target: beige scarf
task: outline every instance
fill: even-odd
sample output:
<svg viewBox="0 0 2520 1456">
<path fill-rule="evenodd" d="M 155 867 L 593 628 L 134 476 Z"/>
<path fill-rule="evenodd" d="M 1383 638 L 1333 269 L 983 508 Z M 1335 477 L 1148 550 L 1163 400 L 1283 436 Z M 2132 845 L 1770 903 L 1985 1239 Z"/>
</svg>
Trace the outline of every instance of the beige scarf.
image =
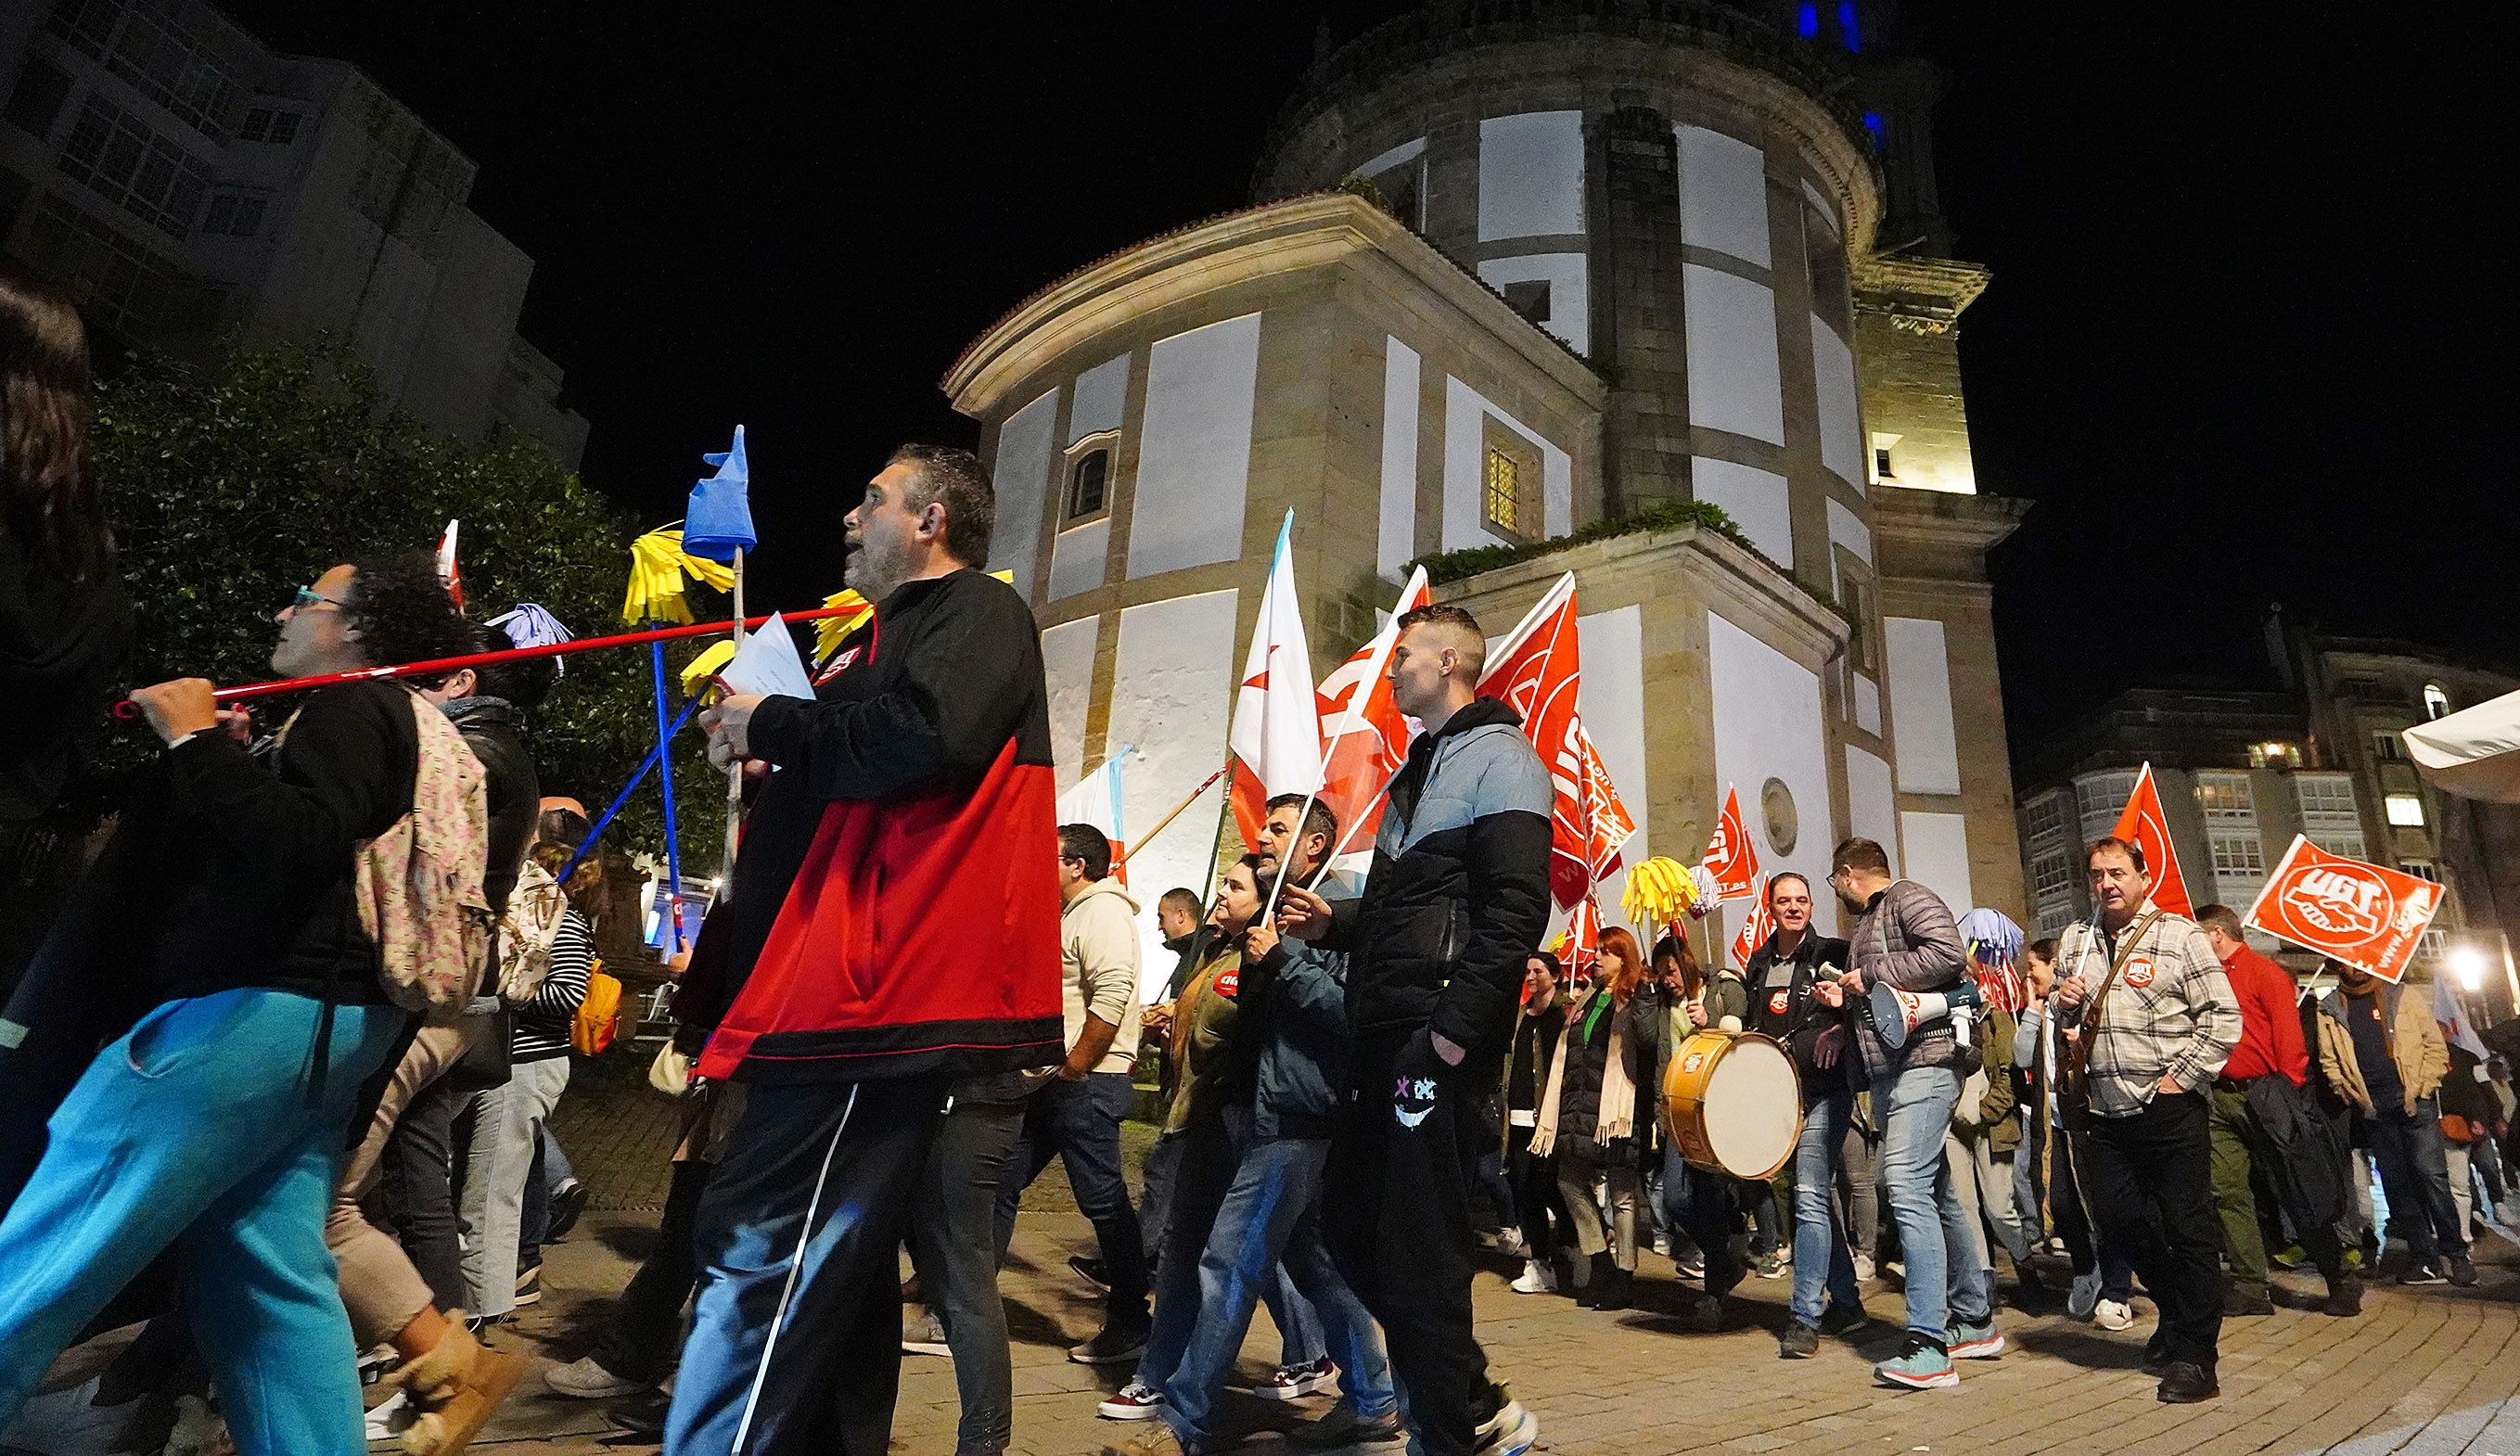
<svg viewBox="0 0 2520 1456">
<path fill-rule="evenodd" d="M 1624 1066 L 1625 1035 L 1621 1009 L 1614 1006 L 1606 1013 L 1612 1022 L 1594 1136 L 1601 1145 L 1634 1132 L 1635 1086 Z M 1570 1006 L 1566 1026 L 1555 1048 L 1530 1149 L 1534 1156 L 1547 1157 L 1552 1150 L 1557 1136 L 1562 1086 L 1570 1045 L 1580 1037 L 1583 1020 L 1595 998 L 1608 996 L 1607 983 L 1597 983 L 1585 998 Z"/>
</svg>

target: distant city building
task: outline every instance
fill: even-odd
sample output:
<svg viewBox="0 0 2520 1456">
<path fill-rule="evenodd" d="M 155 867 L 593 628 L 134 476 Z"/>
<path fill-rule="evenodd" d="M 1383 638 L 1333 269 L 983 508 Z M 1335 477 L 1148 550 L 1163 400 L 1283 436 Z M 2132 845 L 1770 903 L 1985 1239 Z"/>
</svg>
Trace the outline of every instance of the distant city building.
<svg viewBox="0 0 2520 1456">
<path fill-rule="evenodd" d="M 1221 765 L 1239 660 L 1282 514 L 1295 511 L 1295 564 L 1318 675 L 1369 638 L 1415 558 L 1477 547 L 1557 547 L 1437 586 L 1501 635 L 1566 570 L 1577 572 L 1586 726 L 1640 827 L 1625 857 L 1699 858 L 1728 786 L 1737 789 L 1764 866 L 1822 877 L 1837 840 L 1866 834 L 1959 908 L 2023 900 L 1984 555 L 2019 520 L 2020 505 L 1975 493 L 1954 323 L 1988 281 L 1982 266 L 1950 259 L 1929 160 L 1933 71 L 1895 51 L 1887 6 L 1598 0 L 1436 1 L 1325 52 L 1273 128 L 1254 181 L 1255 206 L 1137 243 L 1044 287 L 973 341 L 943 381 L 956 408 L 979 420 L 1000 495 L 993 564 L 1012 569 L 1041 621 L 1062 785 L 1128 746 L 1124 829 L 1145 827 Z M 1204 886 L 1211 847 L 1199 831 L 1130 849 L 1141 884 Z M 1738 537 L 1684 523 L 1569 543 L 1569 533 L 1689 500 L 1721 506 Z"/>
<path fill-rule="evenodd" d="M 562 369 L 515 332 L 533 260 L 465 207 L 476 166 L 349 64 L 275 54 L 201 0 L 40 0 L 0 9 L 0 252 L 71 290 L 105 342 L 202 361 L 226 344 L 339 338 L 376 371 L 388 404 L 449 433 L 477 438 L 503 423 L 542 442 L 573 468 L 586 443 L 586 419 L 559 403 Z"/>
<path fill-rule="evenodd" d="M 2089 909 L 2080 847 L 2113 827 L 2142 763 L 2151 763 L 2189 896 L 2245 912 L 2297 833 L 2322 849 L 2441 882 L 2450 893 L 2417 963 L 2429 972 L 2446 947 L 2465 937 L 2489 949 L 2491 988 L 2503 986 L 2503 934 L 2520 923 L 2520 810 L 2434 793 L 2408 760 L 2402 730 L 2520 687 L 2520 675 L 2408 642 L 2324 636 L 2285 624 L 2272 615 L 2266 632 L 2275 689 L 2261 691 L 2158 687 L 2131 689 L 2023 755 L 2017 771 L 2024 867 L 2037 934 L 2050 935 Z"/>
</svg>

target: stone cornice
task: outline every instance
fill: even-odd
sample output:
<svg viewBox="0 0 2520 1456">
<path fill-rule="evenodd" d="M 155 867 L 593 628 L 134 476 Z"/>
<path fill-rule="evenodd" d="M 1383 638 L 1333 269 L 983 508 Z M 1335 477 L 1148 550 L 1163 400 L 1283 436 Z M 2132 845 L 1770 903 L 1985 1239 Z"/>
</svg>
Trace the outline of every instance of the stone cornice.
<svg viewBox="0 0 2520 1456">
<path fill-rule="evenodd" d="M 1068 275 L 1019 304 L 969 344 L 940 382 L 958 412 L 983 419 L 1016 386 L 1105 332 L 1127 326 L 1156 310 L 1247 283 L 1375 256 L 1455 311 L 1495 343 L 1598 408 L 1606 398 L 1606 386 L 1582 359 L 1513 311 L 1494 289 L 1376 206 L 1348 193 L 1311 194 L 1221 216 L 1140 243 Z"/>
<path fill-rule="evenodd" d="M 1877 563 L 1884 579 L 1924 577 L 1982 582 L 1985 553 L 2015 531 L 2033 505 L 2027 501 L 1985 495 L 1936 491 L 1876 484 L 1868 488 Z"/>
<path fill-rule="evenodd" d="M 1982 264 L 1957 260 L 1873 254 L 1857 259 L 1851 277 L 1857 309 L 1886 315 L 1897 330 L 1927 334 L 1947 333 L 1954 328 L 1960 313 L 1982 293 L 1991 280 L 1991 270 Z"/>
<path fill-rule="evenodd" d="M 1576 575 L 1580 605 L 1586 577 L 1614 568 L 1658 576 L 1666 572 L 1698 587 L 1701 597 L 1769 640 L 1786 644 L 1797 660 L 1817 671 L 1843 651 L 1850 635 L 1849 625 L 1831 608 L 1769 561 L 1714 532 L 1689 526 L 1581 542 L 1435 589 L 1438 601 L 1466 605 L 1472 610 L 1536 599 L 1559 576 L 1572 570 Z M 1502 634 L 1511 623 L 1483 621 L 1483 625 Z M 1606 609 L 1596 599 L 1591 609 Z"/>
</svg>

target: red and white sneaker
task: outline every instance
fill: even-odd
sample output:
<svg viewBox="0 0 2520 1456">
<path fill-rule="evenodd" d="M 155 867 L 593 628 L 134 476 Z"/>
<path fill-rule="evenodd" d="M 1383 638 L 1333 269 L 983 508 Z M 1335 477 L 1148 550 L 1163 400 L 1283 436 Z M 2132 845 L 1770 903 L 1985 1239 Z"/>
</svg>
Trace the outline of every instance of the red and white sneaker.
<svg viewBox="0 0 2520 1456">
<path fill-rule="evenodd" d="M 1263 1399 L 1291 1400 L 1332 1390 L 1336 1387 L 1338 1369 L 1329 1358 L 1325 1357 L 1309 1364 L 1280 1367 L 1270 1380 L 1255 1385 L 1251 1393 Z"/>
<path fill-rule="evenodd" d="M 1165 1402 L 1161 1391 L 1133 1378 L 1125 1387 L 1098 1404 L 1098 1413 L 1102 1418 L 1119 1421 L 1148 1421 L 1156 1418 Z"/>
</svg>

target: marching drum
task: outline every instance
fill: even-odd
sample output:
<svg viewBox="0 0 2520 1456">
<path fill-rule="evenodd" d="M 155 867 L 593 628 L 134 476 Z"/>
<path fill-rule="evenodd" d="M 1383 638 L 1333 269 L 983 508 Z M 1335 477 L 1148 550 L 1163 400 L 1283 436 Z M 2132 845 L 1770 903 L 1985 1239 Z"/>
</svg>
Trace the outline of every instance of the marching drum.
<svg viewBox="0 0 2520 1456">
<path fill-rule="evenodd" d="M 1701 1030 L 1685 1038 L 1671 1059 L 1663 1086 L 1666 1127 L 1689 1165 L 1748 1180 L 1768 1179 L 1793 1156 L 1802 1125 L 1799 1080 L 1790 1056 L 1778 1040 L 1758 1034 Z"/>
</svg>

